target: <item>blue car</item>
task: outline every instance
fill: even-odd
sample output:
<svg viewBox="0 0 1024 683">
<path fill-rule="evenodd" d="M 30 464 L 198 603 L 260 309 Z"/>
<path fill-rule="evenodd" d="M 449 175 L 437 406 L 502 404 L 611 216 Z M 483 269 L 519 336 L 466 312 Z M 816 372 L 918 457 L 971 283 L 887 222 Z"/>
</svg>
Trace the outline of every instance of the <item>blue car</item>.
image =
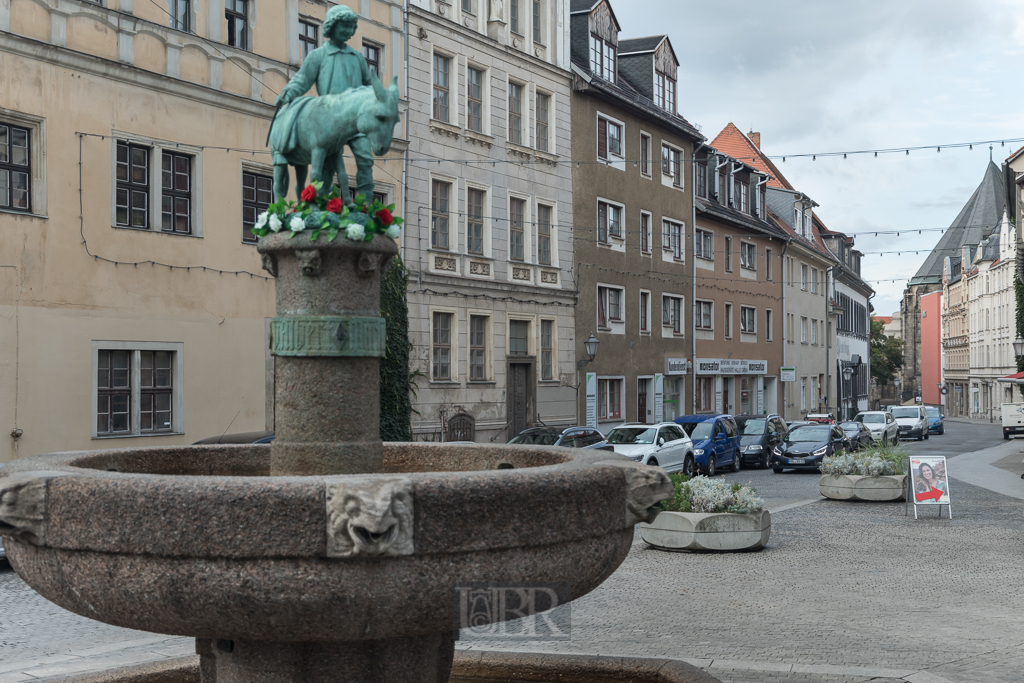
<svg viewBox="0 0 1024 683">
<path fill-rule="evenodd" d="M 738 428 L 732 416 L 725 414 L 716 415 L 688 415 L 676 418 L 675 422 L 681 426 L 693 442 L 694 459 L 684 464 L 683 472 L 689 476 L 694 476 L 701 472 L 713 477 L 720 466 L 729 466 L 733 472 L 739 471 L 741 464 L 740 437 Z"/>
<path fill-rule="evenodd" d="M 926 413 L 928 418 L 929 432 L 930 433 L 944 434 L 944 416 L 937 407 L 926 407 Z"/>
</svg>

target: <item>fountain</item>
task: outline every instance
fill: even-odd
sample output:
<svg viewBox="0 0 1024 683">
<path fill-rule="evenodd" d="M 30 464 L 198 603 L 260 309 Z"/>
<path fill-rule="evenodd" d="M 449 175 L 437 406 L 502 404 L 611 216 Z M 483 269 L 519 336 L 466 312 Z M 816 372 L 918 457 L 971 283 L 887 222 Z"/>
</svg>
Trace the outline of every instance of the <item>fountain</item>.
<svg viewBox="0 0 1024 683">
<path fill-rule="evenodd" d="M 563 585 L 572 599 L 586 594 L 607 578 L 625 558 L 634 539 L 633 524 L 651 518 L 651 507 L 673 491 L 665 473 L 601 451 L 558 448 L 381 442 L 378 430 L 378 362 L 384 351 L 384 324 L 379 315 L 380 280 L 398 246 L 363 217 L 360 229 L 331 241 L 311 230 L 287 230 L 262 236 L 258 247 L 266 269 L 276 277 L 277 316 L 271 324 L 271 350 L 276 356 L 276 439 L 271 445 L 154 447 L 75 452 L 25 458 L 5 466 L 0 482 L 0 532 L 12 566 L 40 595 L 77 614 L 127 628 L 195 637 L 203 683 L 442 683 L 449 678 L 454 655 L 454 597 L 458 586 Z M 338 222 L 323 212 L 312 222 L 330 232 Z M 378 101 L 387 96 L 379 82 L 373 85 Z M 491 613 L 483 621 L 505 620 L 505 614 Z M 360 208 L 347 196 L 352 213 Z"/>
</svg>

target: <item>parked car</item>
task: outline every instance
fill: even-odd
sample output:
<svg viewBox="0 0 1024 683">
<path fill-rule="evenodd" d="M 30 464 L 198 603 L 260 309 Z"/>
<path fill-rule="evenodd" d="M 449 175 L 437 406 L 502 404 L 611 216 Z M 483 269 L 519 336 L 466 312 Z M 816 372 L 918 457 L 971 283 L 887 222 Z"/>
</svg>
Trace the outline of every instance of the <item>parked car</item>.
<svg viewBox="0 0 1024 683">
<path fill-rule="evenodd" d="M 928 418 L 924 406 L 900 406 L 892 408 L 891 413 L 898 425 L 900 438 L 915 438 L 919 441 L 929 438 Z"/>
<path fill-rule="evenodd" d="M 833 414 L 809 414 L 805 417 L 807 422 L 832 424 L 837 423 Z"/>
<path fill-rule="evenodd" d="M 772 468 L 775 473 L 781 473 L 785 469 L 819 469 L 823 458 L 843 452 L 847 449 L 847 440 L 843 430 L 838 425 L 818 424 L 807 424 L 791 429 L 782 442 L 773 451 L 771 461 Z"/>
<path fill-rule="evenodd" d="M 795 427 L 809 424 L 813 424 L 812 422 L 799 420 L 793 420 L 795 421 L 790 421 L 786 423 L 788 429 L 791 429 Z"/>
<path fill-rule="evenodd" d="M 739 415 L 734 418 L 740 434 L 740 444 L 741 464 L 755 464 L 766 469 L 770 466 L 771 451 L 785 436 L 788 430 L 787 426 L 780 416 L 776 414 L 766 415 Z"/>
<path fill-rule="evenodd" d="M 692 441 L 695 461 L 692 472 L 686 471 L 689 476 L 695 475 L 699 470 L 710 476 L 714 476 L 719 466 L 729 465 L 734 472 L 739 470 L 741 465 L 739 430 L 732 416 L 725 414 L 716 415 L 688 415 L 676 418 L 675 422 L 683 428 Z"/>
<path fill-rule="evenodd" d="M 858 413 L 853 421 L 864 423 L 871 432 L 872 437 L 876 443 L 880 443 L 884 445 L 897 443 L 899 439 L 899 427 L 892 413 L 887 411 L 866 411 Z"/>
<path fill-rule="evenodd" d="M 865 447 L 871 446 L 874 442 L 874 438 L 870 429 L 865 423 L 854 421 L 840 423 L 840 427 L 844 432 L 849 442 L 850 450 L 858 451 Z"/>
<path fill-rule="evenodd" d="M 606 439 L 596 428 L 579 426 L 565 428 L 545 427 L 535 427 L 524 430 L 508 441 L 509 444 L 540 445 L 551 446 L 584 447 L 595 445 Z"/>
<path fill-rule="evenodd" d="M 944 434 L 944 416 L 937 407 L 927 406 L 925 409 L 929 424 L 929 432 L 940 434 Z"/>
<path fill-rule="evenodd" d="M 193 445 L 234 444 L 265 444 L 274 441 L 274 432 L 245 432 L 243 433 L 235 433 L 205 438 L 195 442 Z"/>
<path fill-rule="evenodd" d="M 693 470 L 694 456 L 693 443 L 680 426 L 673 423 L 644 424 L 640 423 L 625 423 L 612 429 L 607 436 L 607 441 L 617 453 L 644 464 L 659 466 L 670 472 Z"/>
</svg>

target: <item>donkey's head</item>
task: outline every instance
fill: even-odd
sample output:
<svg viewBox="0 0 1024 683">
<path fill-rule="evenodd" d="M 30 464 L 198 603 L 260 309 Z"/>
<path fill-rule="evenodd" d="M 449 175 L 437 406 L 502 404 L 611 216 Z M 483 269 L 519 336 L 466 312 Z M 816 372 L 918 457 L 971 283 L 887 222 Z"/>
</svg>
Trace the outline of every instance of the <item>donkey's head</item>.
<svg viewBox="0 0 1024 683">
<path fill-rule="evenodd" d="M 389 87 L 385 88 L 375 74 L 371 74 L 371 78 L 375 99 L 359 113 L 358 130 L 365 135 L 370 143 L 373 154 L 377 156 L 382 156 L 388 152 L 391 146 L 394 128 L 399 119 L 398 100 L 398 77 L 394 77 Z"/>
</svg>

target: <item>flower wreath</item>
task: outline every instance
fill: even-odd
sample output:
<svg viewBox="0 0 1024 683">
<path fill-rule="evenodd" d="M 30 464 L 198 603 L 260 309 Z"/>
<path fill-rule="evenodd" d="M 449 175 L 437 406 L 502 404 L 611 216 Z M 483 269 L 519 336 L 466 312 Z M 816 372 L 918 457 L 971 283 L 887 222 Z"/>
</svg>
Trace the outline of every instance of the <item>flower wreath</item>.
<svg viewBox="0 0 1024 683">
<path fill-rule="evenodd" d="M 393 215 L 394 204 L 385 206 L 378 199 L 367 203 L 365 195 L 357 195 L 349 206 L 345 206 L 335 187 L 329 193 L 322 192 L 323 183 L 315 180 L 303 190 L 298 203 L 281 198 L 268 206 L 266 211 L 259 215 L 252 231 L 255 236 L 261 237 L 287 229 L 292 236 L 306 230 L 311 232 L 310 240 L 317 240 L 322 230 L 326 235 L 328 241 L 333 241 L 340 232 L 352 241 L 369 241 L 378 233 L 393 238 L 399 237 L 403 219 Z"/>
</svg>

